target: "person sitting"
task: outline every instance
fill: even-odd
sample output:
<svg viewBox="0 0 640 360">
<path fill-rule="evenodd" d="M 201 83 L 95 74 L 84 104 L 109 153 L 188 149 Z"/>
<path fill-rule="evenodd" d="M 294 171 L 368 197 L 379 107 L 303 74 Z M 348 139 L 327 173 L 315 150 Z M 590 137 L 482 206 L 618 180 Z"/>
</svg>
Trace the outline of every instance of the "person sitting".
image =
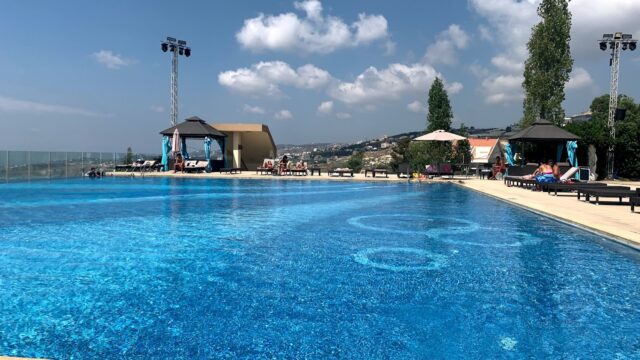
<svg viewBox="0 0 640 360">
<path fill-rule="evenodd" d="M 538 174 L 540 174 L 540 162 L 538 165 L 538 169 L 537 167 L 532 174 L 526 175 L 521 176 L 522 179 L 528 179 L 526 180 L 535 179 Z"/>
<path fill-rule="evenodd" d="M 176 173 L 178 171 L 184 172 L 184 160 L 181 154 L 179 153 L 175 155 L 177 156 L 176 157 L 174 165 L 174 173 Z"/>
<path fill-rule="evenodd" d="M 284 155 L 279 164 L 278 171 L 278 175 L 282 175 L 288 168 L 288 159 L 287 155 Z"/>
<path fill-rule="evenodd" d="M 537 171 L 539 173 L 534 177 L 538 183 L 553 183 L 559 181 L 557 176 L 559 172 L 559 167 L 555 164 L 553 160 L 550 160 L 546 163 L 541 164 Z"/>
<path fill-rule="evenodd" d="M 492 168 L 492 174 L 490 178 L 488 179 L 492 180 L 496 180 L 499 173 L 502 174 L 506 171 L 506 166 L 503 162 L 501 158 L 501 156 L 496 156 L 496 160 Z"/>
<path fill-rule="evenodd" d="M 273 169 L 273 162 L 270 160 L 268 160 L 264 162 L 263 167 L 263 168 L 268 169 Z"/>
<path fill-rule="evenodd" d="M 93 178 L 99 178 L 100 176 L 100 172 L 96 171 L 96 169 L 95 167 L 91 167 L 90 171 L 86 174 L 88 177 Z"/>
</svg>

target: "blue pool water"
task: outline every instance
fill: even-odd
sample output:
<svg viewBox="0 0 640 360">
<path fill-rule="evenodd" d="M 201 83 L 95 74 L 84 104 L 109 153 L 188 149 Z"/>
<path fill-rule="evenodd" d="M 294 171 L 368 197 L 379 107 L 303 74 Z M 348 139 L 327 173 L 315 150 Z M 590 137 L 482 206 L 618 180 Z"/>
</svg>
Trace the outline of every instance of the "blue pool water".
<svg viewBox="0 0 640 360">
<path fill-rule="evenodd" d="M 105 179 L 2 184 L 0 191 L 0 354 L 67 359 L 168 358 L 356 358 L 360 359 L 491 358 L 640 358 L 640 256 L 637 252 L 588 233 L 449 184 L 393 184 L 338 182 L 141 179 Z"/>
</svg>

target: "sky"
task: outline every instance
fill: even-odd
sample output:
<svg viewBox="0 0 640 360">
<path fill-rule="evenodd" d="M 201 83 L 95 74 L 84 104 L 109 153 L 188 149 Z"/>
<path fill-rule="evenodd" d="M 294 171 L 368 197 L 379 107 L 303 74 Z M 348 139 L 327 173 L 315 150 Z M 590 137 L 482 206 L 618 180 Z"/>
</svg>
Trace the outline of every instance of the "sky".
<svg viewBox="0 0 640 360">
<path fill-rule="evenodd" d="M 193 55 L 179 58 L 179 120 L 196 115 L 209 122 L 263 123 L 269 126 L 276 143 L 351 142 L 426 128 L 427 92 L 435 77 L 443 78 L 454 112 L 453 126 L 502 127 L 518 122 L 522 113 L 522 73 L 531 26 L 539 21 L 536 11 L 539 0 L 462 0 L 440 1 L 379 0 L 325 1 L 314 0 L 232 1 L 199 1 L 119 0 L 96 2 L 77 0 L 0 0 L 0 33 L 3 39 L 0 54 L 0 150 L 123 151 L 130 145 L 136 152 L 161 152 L 160 132 L 170 126 L 170 83 L 171 55 L 160 50 L 160 44 L 168 36 L 186 40 Z M 571 47 L 574 63 L 563 106 L 568 115 L 587 110 L 593 98 L 609 92 L 609 54 L 600 50 L 597 41 L 605 33 L 620 31 L 640 37 L 640 0 L 571 0 L 572 30 Z M 622 52 L 619 91 L 640 100 L 640 50 Z"/>
</svg>

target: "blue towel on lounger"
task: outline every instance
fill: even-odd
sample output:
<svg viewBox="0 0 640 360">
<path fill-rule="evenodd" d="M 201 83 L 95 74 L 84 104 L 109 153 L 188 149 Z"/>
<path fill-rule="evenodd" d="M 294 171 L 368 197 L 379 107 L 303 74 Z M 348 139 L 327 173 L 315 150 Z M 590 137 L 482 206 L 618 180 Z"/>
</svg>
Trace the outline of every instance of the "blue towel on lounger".
<svg viewBox="0 0 640 360">
<path fill-rule="evenodd" d="M 541 174 L 536 176 L 536 181 L 539 183 L 553 183 L 557 182 L 557 180 L 553 174 Z"/>
</svg>

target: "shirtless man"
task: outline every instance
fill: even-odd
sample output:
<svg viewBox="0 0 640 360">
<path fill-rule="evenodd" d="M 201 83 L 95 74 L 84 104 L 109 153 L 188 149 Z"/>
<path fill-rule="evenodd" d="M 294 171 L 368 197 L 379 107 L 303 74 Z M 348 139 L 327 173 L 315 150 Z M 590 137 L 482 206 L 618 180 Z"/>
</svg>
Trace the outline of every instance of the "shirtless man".
<svg viewBox="0 0 640 360">
<path fill-rule="evenodd" d="M 550 183 L 557 182 L 558 178 L 559 171 L 559 167 L 555 164 L 554 164 L 553 160 L 549 160 L 547 163 L 543 163 L 537 170 L 537 174 L 535 177 L 538 183 Z"/>
</svg>

